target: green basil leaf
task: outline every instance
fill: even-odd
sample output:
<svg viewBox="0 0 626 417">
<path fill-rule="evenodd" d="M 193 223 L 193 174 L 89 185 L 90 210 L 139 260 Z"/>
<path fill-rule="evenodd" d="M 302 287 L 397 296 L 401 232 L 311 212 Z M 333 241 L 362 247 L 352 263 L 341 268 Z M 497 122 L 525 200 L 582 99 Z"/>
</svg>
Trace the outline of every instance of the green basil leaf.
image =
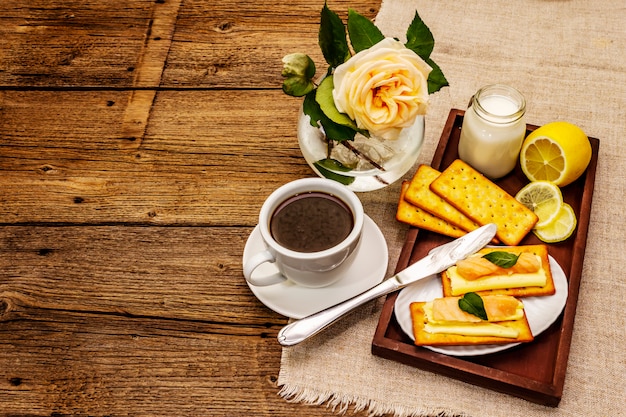
<svg viewBox="0 0 626 417">
<path fill-rule="evenodd" d="M 407 48 L 412 50 L 425 60 L 430 57 L 430 55 L 434 47 L 434 38 L 430 30 L 420 17 L 416 10 L 414 18 L 408 28 L 406 33 L 407 41 L 405 45 Z"/>
<path fill-rule="evenodd" d="M 340 17 L 334 12 L 329 9 L 325 3 L 321 13 L 320 25 L 318 38 L 320 47 L 325 59 L 330 66 L 334 68 L 342 64 L 350 57 L 350 53 L 346 36 L 346 29 Z"/>
<path fill-rule="evenodd" d="M 355 177 L 341 175 L 331 171 L 328 168 L 341 171 L 350 171 L 350 168 L 344 166 L 340 162 L 333 159 L 327 158 L 328 159 L 321 160 L 314 163 L 315 168 L 326 178 L 336 181 L 344 185 L 349 185 L 355 181 Z"/>
<path fill-rule="evenodd" d="M 382 33 L 375 25 L 372 21 L 352 9 L 349 9 L 347 26 L 349 35 L 350 42 L 355 52 L 359 52 L 373 46 L 385 38 Z"/>
<path fill-rule="evenodd" d="M 476 316 L 483 320 L 488 320 L 486 312 L 484 308 L 484 304 L 482 298 L 477 294 L 473 292 L 469 292 L 471 293 L 466 293 L 463 297 L 459 299 L 458 304 L 460 309 L 468 313 Z"/>
<path fill-rule="evenodd" d="M 500 267 L 505 268 L 510 268 L 514 266 L 517 262 L 520 255 L 516 255 L 510 252 L 502 251 L 494 251 L 484 255 L 483 258 L 487 259 L 492 263 Z"/>
</svg>

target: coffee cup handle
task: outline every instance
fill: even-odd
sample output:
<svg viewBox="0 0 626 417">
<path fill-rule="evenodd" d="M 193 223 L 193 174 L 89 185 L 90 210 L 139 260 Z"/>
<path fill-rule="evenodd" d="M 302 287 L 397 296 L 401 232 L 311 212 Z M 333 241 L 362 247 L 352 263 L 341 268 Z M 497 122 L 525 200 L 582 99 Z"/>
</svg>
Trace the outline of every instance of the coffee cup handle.
<svg viewBox="0 0 626 417">
<path fill-rule="evenodd" d="M 274 273 L 276 274 L 260 277 L 252 277 L 253 271 L 262 264 L 266 262 L 275 262 L 276 259 L 270 251 L 266 250 L 252 256 L 244 265 L 243 270 L 245 278 L 250 285 L 259 286 L 267 286 L 277 284 L 286 281 L 286 279 L 280 272 Z"/>
</svg>

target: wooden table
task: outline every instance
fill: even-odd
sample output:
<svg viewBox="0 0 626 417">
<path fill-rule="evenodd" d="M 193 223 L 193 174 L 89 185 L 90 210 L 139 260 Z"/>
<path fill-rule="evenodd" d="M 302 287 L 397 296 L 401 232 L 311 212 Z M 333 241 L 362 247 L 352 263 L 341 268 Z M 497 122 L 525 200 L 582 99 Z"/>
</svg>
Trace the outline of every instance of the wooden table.
<svg viewBox="0 0 626 417">
<path fill-rule="evenodd" d="M 288 403 L 276 394 L 281 351 L 275 336 L 288 319 L 263 306 L 253 295 L 242 277 L 241 258 L 245 241 L 255 225 L 262 200 L 280 184 L 313 174 L 299 152 L 295 131 L 300 102 L 281 93 L 281 57 L 289 52 L 308 52 L 323 69 L 323 60 L 317 44 L 319 12 L 324 2 L 259 0 L 3 0 L 0 6 L 0 414 L 4 415 L 54 416 L 85 415 L 332 416 L 330 409 Z M 329 5 L 345 17 L 349 6 L 373 19 L 380 5 L 375 0 L 333 0 Z"/>
</svg>

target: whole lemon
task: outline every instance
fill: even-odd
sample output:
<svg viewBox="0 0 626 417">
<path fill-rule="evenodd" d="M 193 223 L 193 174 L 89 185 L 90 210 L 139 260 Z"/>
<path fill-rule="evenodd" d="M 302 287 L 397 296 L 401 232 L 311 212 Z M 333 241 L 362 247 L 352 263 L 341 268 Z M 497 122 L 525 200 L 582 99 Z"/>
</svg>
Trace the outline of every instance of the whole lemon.
<svg viewBox="0 0 626 417">
<path fill-rule="evenodd" d="M 566 186 L 580 177 L 584 172 L 589 164 L 592 154 L 591 144 L 587 136 L 581 128 L 571 123 L 563 121 L 556 121 L 544 125 L 529 134 L 523 142 L 520 154 L 520 162 L 522 170 L 530 181 L 550 181 L 560 187 Z"/>
</svg>

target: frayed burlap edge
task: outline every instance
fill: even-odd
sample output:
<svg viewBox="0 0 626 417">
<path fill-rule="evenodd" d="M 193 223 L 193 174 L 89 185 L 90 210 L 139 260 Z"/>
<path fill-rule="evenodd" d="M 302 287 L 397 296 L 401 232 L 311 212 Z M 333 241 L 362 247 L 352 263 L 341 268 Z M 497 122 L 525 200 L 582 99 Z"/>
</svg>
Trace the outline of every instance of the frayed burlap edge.
<svg viewBox="0 0 626 417">
<path fill-rule="evenodd" d="M 292 384 L 288 385 L 285 383 L 277 394 L 282 397 L 287 401 L 293 403 L 300 403 L 315 406 L 325 406 L 333 412 L 339 415 L 345 415 L 349 413 L 358 413 L 363 411 L 367 412 L 369 416 L 374 417 L 387 415 L 397 417 L 471 417 L 466 414 L 460 414 L 456 411 L 440 409 L 421 408 L 417 409 L 413 406 L 409 407 L 401 404 L 390 404 L 372 400 L 366 400 L 349 395 L 343 395 L 328 391 L 321 392 L 317 390 L 299 386 Z"/>
</svg>

